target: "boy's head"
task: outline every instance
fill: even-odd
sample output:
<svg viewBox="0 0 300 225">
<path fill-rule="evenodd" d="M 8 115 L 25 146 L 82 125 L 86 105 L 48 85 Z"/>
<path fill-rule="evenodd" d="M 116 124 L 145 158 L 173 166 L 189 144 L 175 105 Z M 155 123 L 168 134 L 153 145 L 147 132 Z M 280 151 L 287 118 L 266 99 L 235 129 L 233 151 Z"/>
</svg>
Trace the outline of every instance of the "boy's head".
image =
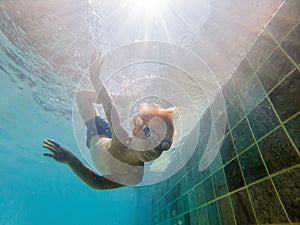
<svg viewBox="0 0 300 225">
<path fill-rule="evenodd" d="M 133 128 L 132 132 L 135 137 L 143 139 L 147 142 L 151 150 L 141 151 L 142 156 L 145 158 L 143 161 L 150 161 L 155 159 L 159 157 L 163 151 L 168 150 L 171 146 L 173 141 L 174 129 L 173 117 L 176 113 L 176 108 L 171 108 L 165 109 L 156 104 L 142 104 L 140 108 L 137 116 L 132 119 Z"/>
</svg>

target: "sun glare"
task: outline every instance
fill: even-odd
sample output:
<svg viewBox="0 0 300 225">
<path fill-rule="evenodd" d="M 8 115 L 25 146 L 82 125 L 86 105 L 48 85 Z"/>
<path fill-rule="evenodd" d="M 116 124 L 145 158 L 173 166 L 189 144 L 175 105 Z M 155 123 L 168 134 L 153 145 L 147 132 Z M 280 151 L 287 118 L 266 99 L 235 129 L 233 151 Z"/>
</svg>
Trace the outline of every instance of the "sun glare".
<svg viewBox="0 0 300 225">
<path fill-rule="evenodd" d="M 128 7 L 136 14 L 137 14 L 141 15 L 147 19 L 151 19 L 155 17 L 161 13 L 167 8 L 168 4 L 168 0 L 127 0 Z"/>
</svg>

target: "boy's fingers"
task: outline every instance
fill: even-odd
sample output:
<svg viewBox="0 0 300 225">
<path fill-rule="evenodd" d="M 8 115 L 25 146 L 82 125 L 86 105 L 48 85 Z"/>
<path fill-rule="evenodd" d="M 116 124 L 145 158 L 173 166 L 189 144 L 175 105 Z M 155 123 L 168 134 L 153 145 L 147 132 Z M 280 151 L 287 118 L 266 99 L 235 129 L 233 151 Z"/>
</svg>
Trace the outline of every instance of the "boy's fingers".
<svg viewBox="0 0 300 225">
<path fill-rule="evenodd" d="M 44 153 L 43 155 L 47 157 L 49 157 L 55 159 L 55 156 L 52 154 Z"/>
<path fill-rule="evenodd" d="M 60 147 L 60 145 L 54 141 L 50 139 L 45 140 L 44 141 L 43 140 L 44 144 L 56 147 Z"/>
<path fill-rule="evenodd" d="M 45 144 L 41 147 L 43 147 L 47 149 L 53 153 L 57 153 L 57 149 L 52 146 Z"/>
</svg>

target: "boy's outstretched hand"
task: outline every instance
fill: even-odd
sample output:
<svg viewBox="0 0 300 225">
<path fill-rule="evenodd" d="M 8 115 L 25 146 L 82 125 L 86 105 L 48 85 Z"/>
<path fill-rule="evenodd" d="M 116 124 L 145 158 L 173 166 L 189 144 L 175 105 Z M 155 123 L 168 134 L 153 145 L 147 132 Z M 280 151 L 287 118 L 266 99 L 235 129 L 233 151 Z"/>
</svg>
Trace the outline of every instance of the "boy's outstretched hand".
<svg viewBox="0 0 300 225">
<path fill-rule="evenodd" d="M 44 156 L 52 158 L 57 161 L 63 163 L 69 163 L 75 156 L 68 150 L 60 146 L 59 144 L 52 140 L 48 139 L 43 141 L 43 147 L 49 150 L 53 154 L 45 153 L 43 154 Z"/>
</svg>

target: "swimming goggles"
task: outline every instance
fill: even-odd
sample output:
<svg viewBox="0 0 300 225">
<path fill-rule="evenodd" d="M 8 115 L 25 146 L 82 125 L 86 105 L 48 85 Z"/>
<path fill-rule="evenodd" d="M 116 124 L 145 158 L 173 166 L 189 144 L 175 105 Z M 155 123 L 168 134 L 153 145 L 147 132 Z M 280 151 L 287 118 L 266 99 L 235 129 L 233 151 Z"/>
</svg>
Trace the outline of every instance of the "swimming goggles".
<svg viewBox="0 0 300 225">
<path fill-rule="evenodd" d="M 145 138 L 148 143 L 155 143 L 155 141 L 158 145 L 157 149 L 161 151 L 165 151 L 169 149 L 171 146 L 171 142 L 168 140 L 162 140 L 160 143 L 159 138 L 159 136 L 154 130 L 150 128 L 145 125 L 143 125 L 143 130 Z"/>
</svg>

